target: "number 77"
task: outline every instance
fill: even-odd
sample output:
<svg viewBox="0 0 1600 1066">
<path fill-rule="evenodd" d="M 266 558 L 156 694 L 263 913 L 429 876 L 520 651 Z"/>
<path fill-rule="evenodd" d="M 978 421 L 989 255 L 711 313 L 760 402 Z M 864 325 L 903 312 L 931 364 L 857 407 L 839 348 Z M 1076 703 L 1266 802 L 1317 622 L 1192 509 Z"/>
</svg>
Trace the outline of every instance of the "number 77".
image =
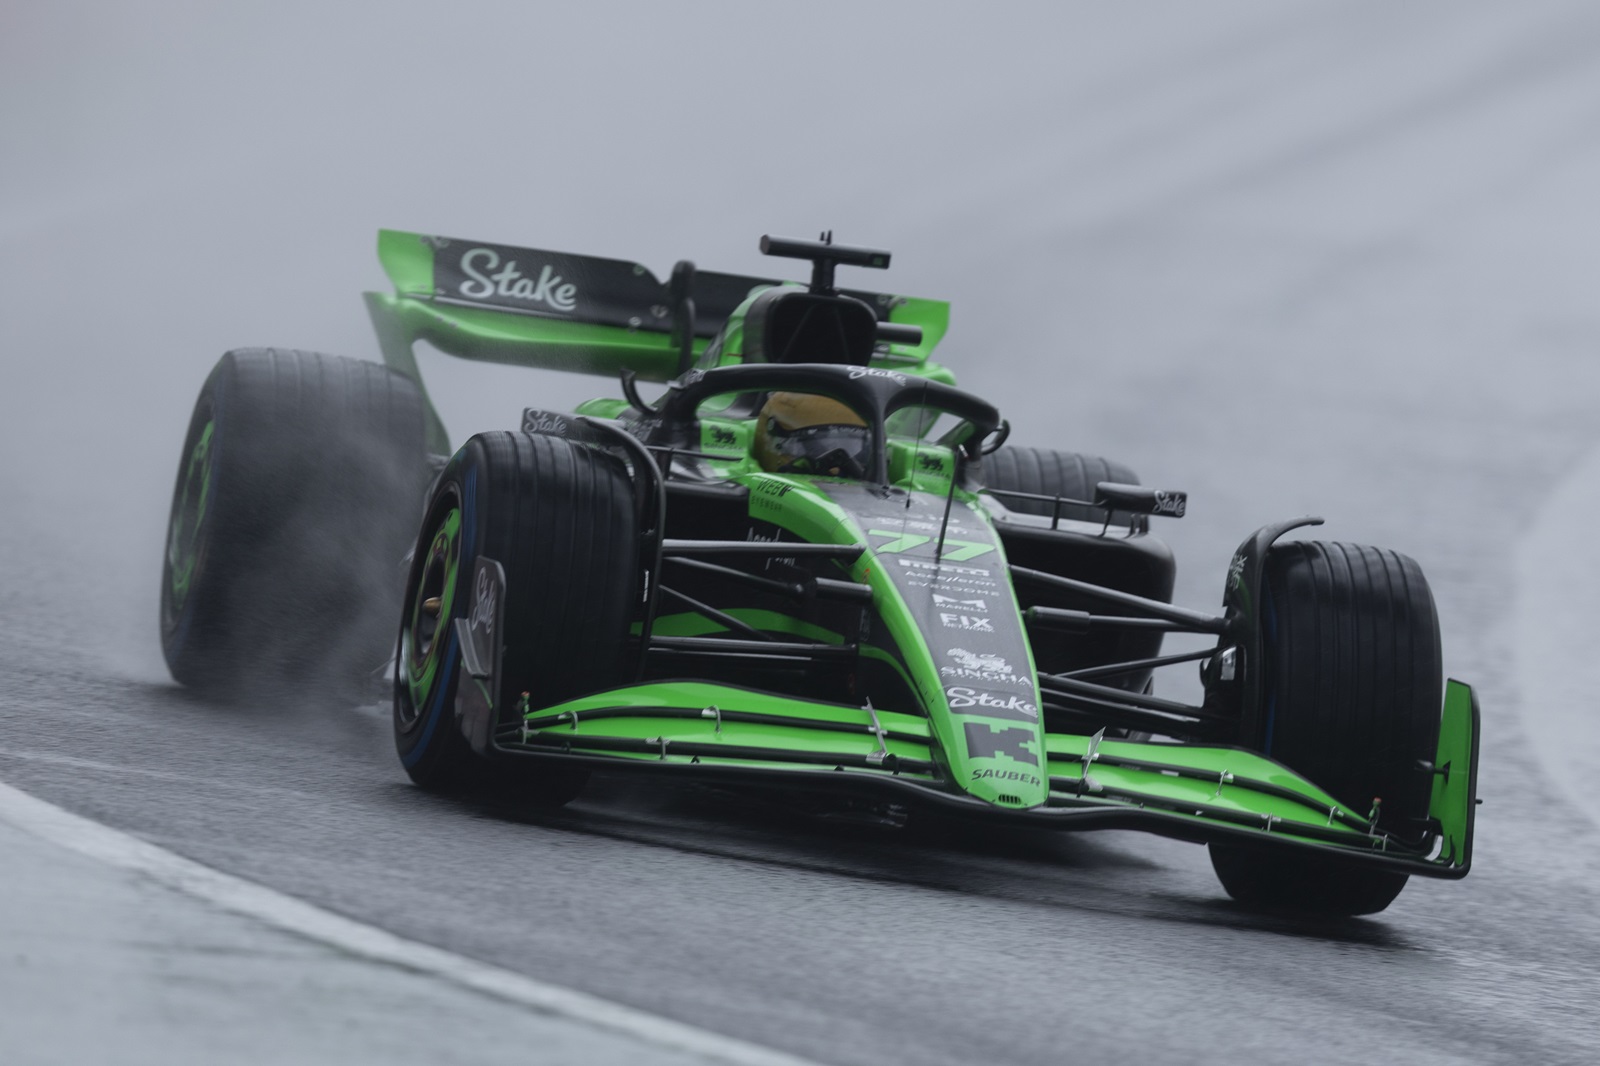
<svg viewBox="0 0 1600 1066">
<path fill-rule="evenodd" d="M 875 529 L 867 531 L 870 536 L 891 538 L 874 550 L 881 554 L 897 554 L 908 553 L 933 541 L 933 537 L 921 534 L 906 534 Z M 970 560 L 994 550 L 994 545 L 946 538 L 942 557 L 954 562 L 961 562 Z"/>
</svg>

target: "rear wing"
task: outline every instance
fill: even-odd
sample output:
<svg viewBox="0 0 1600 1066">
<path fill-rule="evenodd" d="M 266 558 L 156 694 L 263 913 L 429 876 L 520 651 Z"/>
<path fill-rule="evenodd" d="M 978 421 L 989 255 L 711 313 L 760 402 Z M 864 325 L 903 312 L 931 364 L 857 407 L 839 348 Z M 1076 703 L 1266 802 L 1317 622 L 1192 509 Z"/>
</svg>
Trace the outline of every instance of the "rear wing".
<svg viewBox="0 0 1600 1066">
<path fill-rule="evenodd" d="M 695 270 L 691 263 L 680 263 L 666 284 L 640 263 L 380 229 L 377 252 L 396 292 L 364 294 L 386 364 L 420 382 L 412 345 L 423 339 L 446 353 L 466 359 L 615 376 L 628 369 L 645 381 L 670 381 L 704 351 L 710 340 L 751 293 L 786 281 Z M 920 344 L 882 343 L 874 362 L 908 369 L 924 363 L 948 328 L 948 303 L 892 294 L 842 290 L 868 304 L 881 321 L 920 327 Z"/>
</svg>

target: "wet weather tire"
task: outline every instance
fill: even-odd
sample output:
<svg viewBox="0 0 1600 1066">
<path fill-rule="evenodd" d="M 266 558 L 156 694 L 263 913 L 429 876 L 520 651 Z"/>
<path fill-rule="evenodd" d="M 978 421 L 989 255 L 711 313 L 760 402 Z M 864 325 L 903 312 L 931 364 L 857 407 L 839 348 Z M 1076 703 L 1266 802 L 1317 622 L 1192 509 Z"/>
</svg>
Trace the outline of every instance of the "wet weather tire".
<svg viewBox="0 0 1600 1066">
<path fill-rule="evenodd" d="M 452 459 L 435 484 L 409 577 L 397 661 L 393 728 L 400 760 L 414 782 L 428 789 L 483 788 L 526 805 L 555 806 L 575 798 L 588 772 L 517 757 L 485 758 L 472 751 L 454 711 L 463 670 L 453 622 L 469 611 L 469 578 L 480 555 L 501 563 L 506 579 L 501 633 L 502 665 L 493 703 L 501 725 L 513 714 L 523 692 L 536 708 L 621 684 L 634 676 L 625 653 L 640 579 L 634 497 L 626 471 L 614 457 L 593 448 L 545 435 L 499 432 L 473 436 Z"/>
<path fill-rule="evenodd" d="M 1127 484 L 1139 484 L 1137 475 L 1123 464 L 1094 456 L 1017 446 L 1005 446 L 984 459 L 985 478 L 990 488 L 1092 501 L 1098 483 L 1105 481 Z M 1008 509 L 1016 512 L 1048 516 L 1052 515 L 1053 505 L 1049 502 L 1002 497 L 1001 501 Z M 1104 512 L 1093 507 L 1068 505 L 1061 508 L 1062 518 L 1097 522 L 1104 520 Z"/>
<path fill-rule="evenodd" d="M 1363 816 L 1381 799 L 1378 827 L 1401 838 L 1417 838 L 1425 827 L 1433 777 L 1418 761 L 1432 761 L 1437 744 L 1442 696 L 1440 637 L 1433 597 L 1418 565 L 1406 556 L 1373 547 L 1322 542 L 1293 542 L 1272 547 L 1266 563 L 1262 617 L 1265 645 L 1265 705 L 1255 734 L 1242 742 L 1293 768 Z M 1212 843 L 1213 866 L 1229 895 L 1249 906 L 1336 915 L 1370 914 L 1386 909 L 1404 887 L 1406 875 L 1330 856 Z"/>
<path fill-rule="evenodd" d="M 358 694 L 388 658 L 400 598 L 403 556 L 416 527 L 425 475 L 422 396 L 414 382 L 376 363 L 292 350 L 242 349 L 224 354 L 201 389 L 185 440 L 171 507 L 160 603 L 161 645 L 173 678 L 212 697 L 251 700 L 284 692 Z"/>
</svg>

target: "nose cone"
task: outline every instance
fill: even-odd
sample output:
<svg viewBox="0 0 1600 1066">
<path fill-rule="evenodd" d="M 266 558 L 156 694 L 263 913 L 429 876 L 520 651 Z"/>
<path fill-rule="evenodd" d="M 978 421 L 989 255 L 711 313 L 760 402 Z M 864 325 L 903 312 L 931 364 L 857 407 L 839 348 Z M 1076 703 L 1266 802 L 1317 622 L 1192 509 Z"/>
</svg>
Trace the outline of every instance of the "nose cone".
<svg viewBox="0 0 1600 1066">
<path fill-rule="evenodd" d="M 923 634 L 939 679 L 938 694 L 930 711 L 953 780 L 972 796 L 1003 806 L 1030 807 L 1044 804 L 1049 790 L 1040 696 L 1020 618 L 1008 591 L 997 584 L 981 598 L 969 597 L 962 604 L 982 604 L 987 610 L 982 631 L 953 630 L 943 622 L 953 617 L 958 623 L 969 622 L 969 615 L 942 610 L 953 597 L 934 591 L 932 620 L 941 624 L 926 627 Z"/>
<path fill-rule="evenodd" d="M 874 585 L 877 622 L 904 656 L 904 668 L 924 707 L 950 777 L 960 789 L 979 799 L 1005 807 L 1028 808 L 1046 803 L 1048 782 L 1040 699 L 1029 641 L 1010 579 L 1002 545 L 985 512 L 975 501 L 918 491 L 883 494 L 859 485 L 825 482 L 819 486 L 833 504 L 849 515 L 868 551 L 859 559 L 853 576 Z"/>
<path fill-rule="evenodd" d="M 1003 806 L 1023 808 L 1043 805 L 1048 797 L 1048 780 L 1043 733 L 1037 714 L 1037 704 L 1017 694 L 1005 697 L 1006 705 L 1028 707 L 1004 718 L 971 712 L 978 709 L 956 706 L 966 699 L 957 686 L 949 698 L 954 737 L 947 747 L 950 770 L 956 782 L 973 797 Z"/>
</svg>

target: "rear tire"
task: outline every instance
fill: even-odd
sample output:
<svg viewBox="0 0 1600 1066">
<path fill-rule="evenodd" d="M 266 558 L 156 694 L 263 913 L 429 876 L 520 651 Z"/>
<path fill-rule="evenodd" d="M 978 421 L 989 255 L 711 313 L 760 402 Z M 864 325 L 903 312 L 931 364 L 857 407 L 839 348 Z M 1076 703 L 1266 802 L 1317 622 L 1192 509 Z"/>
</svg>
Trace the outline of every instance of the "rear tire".
<svg viewBox="0 0 1600 1066">
<path fill-rule="evenodd" d="M 392 619 L 400 601 L 402 557 L 415 527 L 425 475 L 422 396 L 414 382 L 378 364 L 300 351 L 243 348 L 223 355 L 200 392 L 185 441 L 172 503 L 161 591 L 161 642 L 173 678 L 210 696 L 243 699 L 285 691 L 354 693 L 387 660 L 392 640 Z"/>
<path fill-rule="evenodd" d="M 1004 446 L 984 459 L 984 477 L 990 488 L 1093 501 L 1098 483 L 1139 484 L 1138 476 L 1126 465 L 1095 456 L 1018 446 Z M 1033 640 L 1036 663 L 1042 672 L 1054 672 L 1085 664 L 1075 657 L 1083 643 L 1077 638 L 1058 634 L 1035 634 Z M 1009 511 L 1051 517 L 1055 510 L 1054 503 L 1001 496 L 999 500 Z M 1062 505 L 1059 513 L 1062 518 L 1100 523 L 1106 521 L 1106 511 L 1085 505 Z M 1108 735 L 1135 740 L 1149 739 L 1149 733 L 1111 726 Z M 1112 512 L 1111 522 L 1124 526 L 1134 517 L 1128 512 Z M 1143 654 L 1153 655 L 1159 653 L 1159 638 Z M 1139 686 L 1137 677 L 1109 682 Z M 1148 677 L 1142 687 L 1146 695 L 1153 691 Z"/>
<path fill-rule="evenodd" d="M 1403 838 L 1416 838 L 1425 829 L 1433 776 L 1417 762 L 1435 758 L 1442 700 L 1441 648 L 1435 604 L 1421 569 L 1412 559 L 1388 550 L 1339 543 L 1293 542 L 1272 547 L 1266 562 L 1262 614 L 1266 703 L 1256 734 L 1241 741 L 1297 771 L 1364 816 L 1380 798 L 1379 828 Z M 1386 909 L 1404 887 L 1408 876 L 1324 855 L 1215 843 L 1209 846 L 1214 867 L 1228 894 L 1246 905 L 1336 915 L 1370 914 Z"/>
<path fill-rule="evenodd" d="M 1005 446 L 984 459 L 984 472 L 988 487 L 1092 502 L 1098 484 L 1103 481 L 1125 484 L 1139 484 L 1137 475 L 1125 465 L 1099 457 L 1018 446 Z M 1043 501 L 999 497 L 1010 511 L 1049 517 L 1053 511 L 1053 504 Z M 1066 505 L 1061 508 L 1061 517 L 1075 520 L 1101 522 L 1105 517 L 1105 511 L 1088 506 Z M 1112 518 L 1119 523 L 1130 517 L 1119 513 Z"/>
<path fill-rule="evenodd" d="M 504 717 L 526 691 L 534 708 L 623 684 L 634 676 L 624 659 L 638 586 L 638 536 L 631 482 L 619 461 L 602 451 L 546 435 L 498 432 L 473 436 L 453 458 L 436 481 L 408 580 L 397 661 L 393 728 L 400 761 L 414 782 L 427 789 L 481 788 L 526 805 L 559 806 L 577 797 L 588 771 L 529 760 L 479 758 L 456 722 L 455 705 L 462 669 L 453 626 L 470 608 L 467 586 L 479 555 L 499 561 L 505 572 L 502 667 L 494 705 Z"/>
</svg>

